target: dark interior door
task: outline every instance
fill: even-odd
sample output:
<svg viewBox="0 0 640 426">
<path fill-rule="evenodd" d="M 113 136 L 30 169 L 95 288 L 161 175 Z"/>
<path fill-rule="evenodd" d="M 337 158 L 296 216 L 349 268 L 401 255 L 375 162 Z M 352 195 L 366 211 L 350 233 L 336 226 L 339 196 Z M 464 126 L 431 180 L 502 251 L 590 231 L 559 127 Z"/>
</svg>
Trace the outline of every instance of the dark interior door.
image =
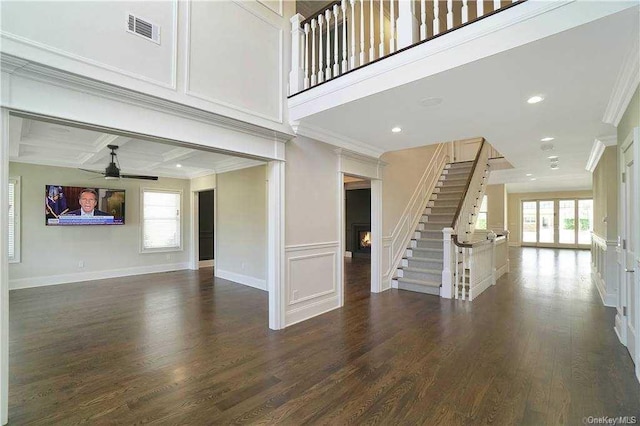
<svg viewBox="0 0 640 426">
<path fill-rule="evenodd" d="M 198 201 L 199 205 L 199 260 L 201 261 L 214 259 L 214 190 L 204 191 L 199 193 Z"/>
</svg>

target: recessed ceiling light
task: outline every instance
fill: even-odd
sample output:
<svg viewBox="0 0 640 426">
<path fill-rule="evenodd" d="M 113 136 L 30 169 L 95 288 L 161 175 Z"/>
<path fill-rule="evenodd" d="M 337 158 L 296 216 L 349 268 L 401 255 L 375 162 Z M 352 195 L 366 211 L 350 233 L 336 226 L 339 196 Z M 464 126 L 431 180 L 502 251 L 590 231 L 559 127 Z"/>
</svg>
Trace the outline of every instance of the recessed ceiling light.
<svg viewBox="0 0 640 426">
<path fill-rule="evenodd" d="M 536 178 L 532 178 L 529 180 L 534 181 L 536 180 Z"/>
<path fill-rule="evenodd" d="M 546 143 L 541 144 L 540 149 L 544 151 L 548 151 L 553 150 L 554 146 L 553 144 L 549 142 L 544 142 Z"/>
<path fill-rule="evenodd" d="M 402 131 L 403 130 L 399 127 L 395 127 L 390 130 L 394 133 L 398 133 Z"/>
<path fill-rule="evenodd" d="M 557 164 L 553 164 L 549 167 L 553 170 L 555 170 L 559 169 L 559 165 Z"/>
<path fill-rule="evenodd" d="M 537 95 L 529 98 L 527 101 L 530 104 L 535 104 L 540 102 L 544 100 L 543 96 Z"/>
<path fill-rule="evenodd" d="M 177 165 L 176 163 L 176 167 L 178 168 L 181 168 L 182 166 L 182 165 L 178 163 Z"/>
<path fill-rule="evenodd" d="M 527 173 L 526 176 L 529 177 L 533 175 L 531 173 Z"/>
<path fill-rule="evenodd" d="M 548 142 L 554 140 L 554 137 L 545 137 L 540 140 L 543 142 Z"/>
<path fill-rule="evenodd" d="M 551 155 L 553 156 L 548 156 L 548 159 L 552 160 L 560 158 L 556 155 Z"/>
<path fill-rule="evenodd" d="M 429 107 L 438 105 L 442 103 L 443 99 L 439 97 L 428 97 L 419 101 L 420 104 L 425 107 Z"/>
</svg>

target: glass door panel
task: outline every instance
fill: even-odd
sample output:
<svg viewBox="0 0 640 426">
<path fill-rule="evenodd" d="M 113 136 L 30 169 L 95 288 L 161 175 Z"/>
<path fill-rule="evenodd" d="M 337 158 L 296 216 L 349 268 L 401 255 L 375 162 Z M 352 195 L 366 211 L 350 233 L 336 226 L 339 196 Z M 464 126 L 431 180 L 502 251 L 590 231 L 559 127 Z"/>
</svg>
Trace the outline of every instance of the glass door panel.
<svg viewBox="0 0 640 426">
<path fill-rule="evenodd" d="M 536 230 L 537 226 L 537 202 L 534 201 L 530 202 L 522 202 L 522 241 L 526 243 L 537 243 L 537 234 Z"/>
<path fill-rule="evenodd" d="M 578 244 L 591 244 L 591 232 L 593 228 L 593 200 L 578 200 L 578 215 L 579 219 L 578 236 Z"/>
<path fill-rule="evenodd" d="M 539 243 L 554 243 L 554 201 L 539 201 Z"/>
<path fill-rule="evenodd" d="M 575 200 L 559 200 L 559 244 L 575 244 L 576 235 Z"/>
</svg>

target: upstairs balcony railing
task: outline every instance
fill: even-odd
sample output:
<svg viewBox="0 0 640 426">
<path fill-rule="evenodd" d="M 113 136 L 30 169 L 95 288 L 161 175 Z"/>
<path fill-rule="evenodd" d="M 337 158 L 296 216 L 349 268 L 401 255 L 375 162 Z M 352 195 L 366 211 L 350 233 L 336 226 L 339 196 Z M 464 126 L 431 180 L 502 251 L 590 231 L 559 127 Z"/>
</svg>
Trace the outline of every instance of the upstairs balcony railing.
<svg viewBox="0 0 640 426">
<path fill-rule="evenodd" d="M 424 42 L 525 1 L 521 0 L 456 0 L 437 1 L 427 0 L 338 0 L 307 19 L 298 13 L 292 17 L 292 67 L 289 80 L 289 94 L 293 95 L 416 45 Z"/>
</svg>

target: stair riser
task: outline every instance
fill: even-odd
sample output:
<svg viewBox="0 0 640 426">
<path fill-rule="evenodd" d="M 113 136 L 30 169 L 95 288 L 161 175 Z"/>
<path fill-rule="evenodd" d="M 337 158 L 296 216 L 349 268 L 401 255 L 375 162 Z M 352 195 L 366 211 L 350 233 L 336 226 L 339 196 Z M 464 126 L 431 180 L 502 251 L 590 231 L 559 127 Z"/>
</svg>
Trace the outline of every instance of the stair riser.
<svg viewBox="0 0 640 426">
<path fill-rule="evenodd" d="M 421 248 L 442 248 L 443 246 L 443 242 L 441 241 L 432 241 L 416 240 L 417 245 L 416 246 L 416 247 Z"/>
<path fill-rule="evenodd" d="M 415 239 L 425 238 L 436 239 L 442 240 L 443 236 L 443 234 L 440 229 L 440 231 L 432 231 L 422 230 L 415 233 L 414 236 Z"/>
<path fill-rule="evenodd" d="M 457 208 L 450 206 L 446 206 L 448 207 L 429 207 L 425 209 L 425 214 L 447 215 L 454 216 Z"/>
<path fill-rule="evenodd" d="M 442 192 L 438 191 L 439 189 L 440 188 L 436 188 L 434 193 L 432 196 L 433 200 L 442 200 L 453 201 L 451 200 L 459 201 L 462 197 L 462 193 L 460 192 L 448 192 L 446 191 Z"/>
<path fill-rule="evenodd" d="M 434 259 L 441 260 L 443 259 L 443 253 L 440 249 L 440 251 L 425 251 L 415 250 L 415 251 L 410 248 L 406 250 L 405 255 L 408 259 L 414 256 L 419 257 Z"/>
<path fill-rule="evenodd" d="M 409 258 L 403 260 L 403 266 L 414 268 L 427 269 L 434 269 L 441 270 L 443 266 L 442 262 L 432 261 L 420 261 Z"/>
<path fill-rule="evenodd" d="M 442 229 L 451 226 L 451 223 L 441 224 L 443 223 L 434 224 L 436 223 L 428 223 L 428 222 L 423 224 L 424 230 L 429 231 L 440 231 L 442 234 Z"/>
<path fill-rule="evenodd" d="M 464 169 L 471 170 L 472 166 L 473 166 L 472 162 L 462 162 L 458 163 L 449 163 L 445 166 L 445 170 L 449 170 Z"/>
<path fill-rule="evenodd" d="M 427 273 L 411 271 L 406 271 L 402 271 L 402 278 L 421 280 L 433 282 L 440 282 L 442 279 L 442 275 L 434 273 Z"/>
<path fill-rule="evenodd" d="M 440 291 L 439 287 L 422 286 L 414 284 L 404 283 L 401 280 L 397 280 L 397 285 L 399 289 L 429 294 L 439 296 Z"/>
<path fill-rule="evenodd" d="M 453 220 L 454 214 L 440 215 L 428 214 L 423 214 L 421 217 L 420 222 L 427 223 L 440 223 L 445 225 L 443 226 L 448 226 L 451 222 Z"/>
</svg>

